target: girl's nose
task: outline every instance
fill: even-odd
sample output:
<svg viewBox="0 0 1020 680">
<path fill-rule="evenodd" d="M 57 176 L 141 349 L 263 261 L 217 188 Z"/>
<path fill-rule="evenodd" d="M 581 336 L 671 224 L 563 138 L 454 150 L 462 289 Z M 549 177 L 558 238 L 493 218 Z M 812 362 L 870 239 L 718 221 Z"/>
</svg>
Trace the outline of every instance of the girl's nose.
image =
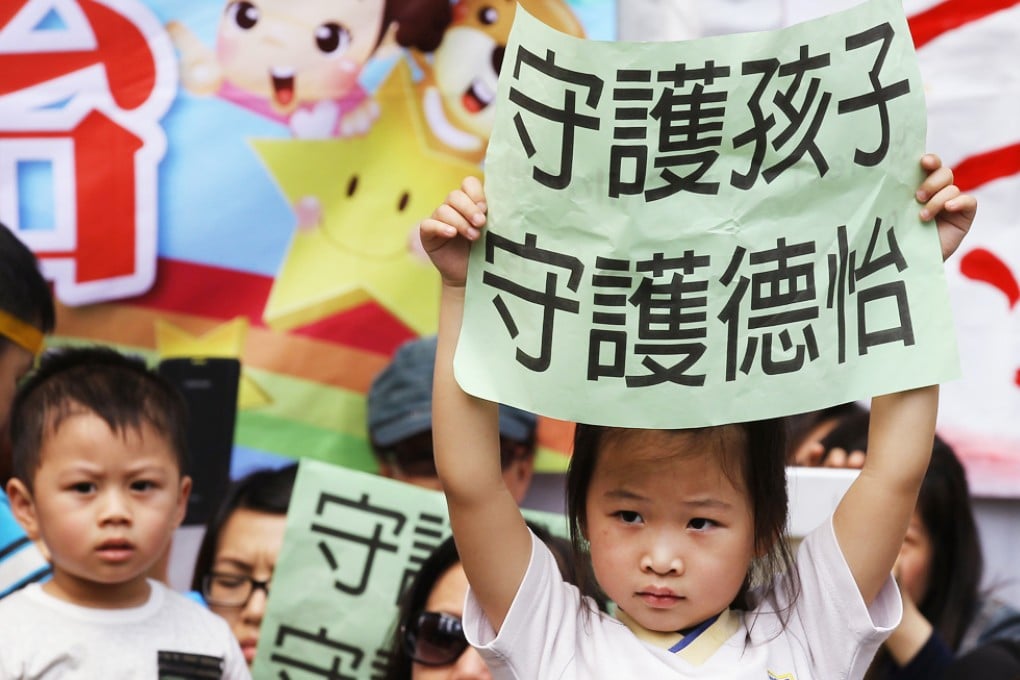
<svg viewBox="0 0 1020 680">
<path fill-rule="evenodd" d="M 640 566 L 643 572 L 661 575 L 680 575 L 684 573 L 685 565 L 675 545 L 672 545 L 669 541 L 657 540 L 649 546 L 642 556 Z"/>
<path fill-rule="evenodd" d="M 491 676 L 487 667 L 483 659 L 474 648 L 470 647 L 463 652 L 454 665 L 450 676 L 451 680 L 491 680 Z"/>
</svg>

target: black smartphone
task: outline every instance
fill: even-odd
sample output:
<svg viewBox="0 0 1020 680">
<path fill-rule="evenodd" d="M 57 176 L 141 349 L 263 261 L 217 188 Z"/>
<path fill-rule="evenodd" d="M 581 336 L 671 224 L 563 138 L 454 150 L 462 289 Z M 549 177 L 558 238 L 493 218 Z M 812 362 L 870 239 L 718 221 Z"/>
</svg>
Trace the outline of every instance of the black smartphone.
<svg viewBox="0 0 1020 680">
<path fill-rule="evenodd" d="M 158 373 L 178 388 L 185 398 L 189 413 L 188 433 L 189 463 L 186 472 L 193 480 L 184 525 L 204 525 L 215 512 L 224 497 L 230 482 L 230 469 L 236 419 L 240 371 L 240 361 L 232 358 L 167 358 L 158 363 Z"/>
</svg>

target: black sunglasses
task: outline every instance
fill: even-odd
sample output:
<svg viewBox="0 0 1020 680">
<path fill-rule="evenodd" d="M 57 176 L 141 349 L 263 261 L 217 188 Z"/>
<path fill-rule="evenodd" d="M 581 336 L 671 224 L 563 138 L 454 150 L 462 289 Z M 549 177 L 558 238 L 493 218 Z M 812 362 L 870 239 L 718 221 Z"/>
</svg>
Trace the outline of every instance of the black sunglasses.
<svg viewBox="0 0 1020 680">
<path fill-rule="evenodd" d="M 468 646 L 460 617 L 445 613 L 424 611 L 410 617 L 401 627 L 404 650 L 414 661 L 427 666 L 444 666 L 456 661 Z"/>
</svg>

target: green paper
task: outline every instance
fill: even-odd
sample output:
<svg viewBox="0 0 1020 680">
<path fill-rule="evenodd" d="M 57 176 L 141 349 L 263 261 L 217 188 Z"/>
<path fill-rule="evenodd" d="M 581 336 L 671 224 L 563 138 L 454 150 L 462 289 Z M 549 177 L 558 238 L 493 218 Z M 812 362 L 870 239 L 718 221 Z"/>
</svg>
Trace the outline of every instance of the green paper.
<svg viewBox="0 0 1020 680">
<path fill-rule="evenodd" d="M 411 582 L 421 563 L 450 533 L 445 497 L 439 492 L 304 458 L 300 464 L 289 508 L 283 545 L 276 564 L 253 671 L 254 678 L 303 677 L 324 677 L 364 679 L 379 677 L 388 643 L 396 622 L 398 596 Z M 524 515 L 560 537 L 568 535 L 564 516 L 528 510 Z"/>
<path fill-rule="evenodd" d="M 694 427 L 779 416 L 948 380 L 960 371 L 935 224 L 921 222 L 914 193 L 924 175 L 919 165 L 925 142 L 925 102 L 914 50 L 899 0 L 875 0 L 838 14 L 777 31 L 668 43 L 587 42 L 557 33 L 519 9 L 500 74 L 497 114 L 485 165 L 488 226 L 471 253 L 465 314 L 455 362 L 457 380 L 468 393 L 562 419 L 631 427 Z"/>
</svg>

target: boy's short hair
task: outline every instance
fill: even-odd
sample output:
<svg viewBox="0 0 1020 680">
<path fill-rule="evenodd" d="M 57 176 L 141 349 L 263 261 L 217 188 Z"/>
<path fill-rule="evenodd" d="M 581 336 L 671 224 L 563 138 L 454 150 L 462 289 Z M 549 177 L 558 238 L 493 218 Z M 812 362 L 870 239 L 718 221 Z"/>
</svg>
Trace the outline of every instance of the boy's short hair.
<svg viewBox="0 0 1020 680">
<path fill-rule="evenodd" d="M 15 322 L 27 324 L 44 333 L 51 332 L 55 323 L 55 311 L 50 289 L 39 269 L 37 260 L 31 250 L 7 227 L 0 223 L 0 317 L 10 317 Z M 12 341 L 21 346 L 26 344 L 11 337 L 13 333 L 0 330 L 0 352 Z"/>
<path fill-rule="evenodd" d="M 46 433 L 55 431 L 66 417 L 87 411 L 99 417 L 116 433 L 130 428 L 139 429 L 146 422 L 167 439 L 175 454 L 179 469 L 183 474 L 187 466 L 187 404 L 173 385 L 147 367 L 143 359 L 126 356 L 108 347 L 55 347 L 41 356 L 38 366 L 18 389 L 11 412 L 11 435 L 14 475 L 31 489 L 34 475 L 40 463 L 40 452 Z"/>
</svg>

